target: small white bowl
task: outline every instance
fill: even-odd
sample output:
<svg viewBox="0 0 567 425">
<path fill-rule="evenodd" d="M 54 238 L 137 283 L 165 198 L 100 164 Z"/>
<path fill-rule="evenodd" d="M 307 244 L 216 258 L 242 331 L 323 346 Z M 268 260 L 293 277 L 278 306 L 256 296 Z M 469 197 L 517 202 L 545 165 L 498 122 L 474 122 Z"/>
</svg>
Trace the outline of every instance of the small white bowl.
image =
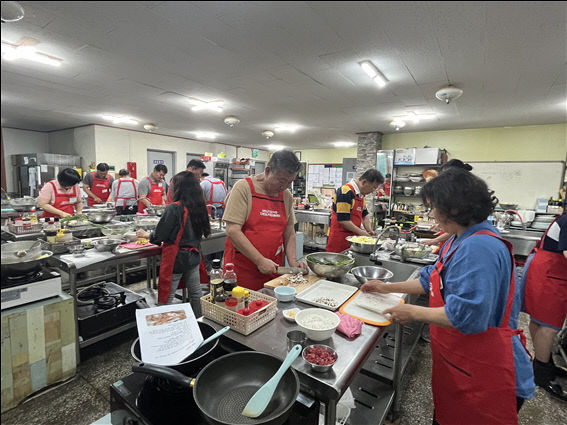
<svg viewBox="0 0 567 425">
<path fill-rule="evenodd" d="M 283 311 L 282 313 L 285 319 L 290 322 L 295 323 L 295 315 L 301 310 L 298 308 L 294 308 L 290 309 L 284 310 Z"/>
<path fill-rule="evenodd" d="M 295 288 L 288 286 L 279 286 L 274 289 L 275 295 L 275 296 L 279 301 L 284 302 L 291 302 L 295 298 L 296 292 Z"/>
</svg>

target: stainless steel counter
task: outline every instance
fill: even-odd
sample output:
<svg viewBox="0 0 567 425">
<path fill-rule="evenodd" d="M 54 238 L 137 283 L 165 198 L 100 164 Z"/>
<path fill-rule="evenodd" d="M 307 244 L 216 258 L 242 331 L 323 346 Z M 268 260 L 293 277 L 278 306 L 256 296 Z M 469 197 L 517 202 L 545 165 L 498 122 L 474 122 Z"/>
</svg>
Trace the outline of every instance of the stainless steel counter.
<svg viewBox="0 0 567 425">
<path fill-rule="evenodd" d="M 507 232 L 502 232 L 501 234 L 502 238 L 512 243 L 513 247 L 513 251 L 515 255 L 528 256 L 538 241 L 540 240 L 544 233 L 543 231 L 529 230 L 511 229 Z"/>
<path fill-rule="evenodd" d="M 306 222 L 320 224 L 324 224 L 329 225 L 331 218 L 331 214 L 330 210 L 318 209 L 314 210 L 294 210 L 296 221 L 300 223 L 302 222 Z"/>
</svg>

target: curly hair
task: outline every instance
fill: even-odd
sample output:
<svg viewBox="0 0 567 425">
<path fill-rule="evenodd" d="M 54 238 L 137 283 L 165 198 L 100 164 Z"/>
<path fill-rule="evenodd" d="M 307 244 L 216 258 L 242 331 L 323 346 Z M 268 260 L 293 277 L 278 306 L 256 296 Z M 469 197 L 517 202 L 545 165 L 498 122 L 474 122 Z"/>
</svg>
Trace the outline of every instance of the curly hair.
<svg viewBox="0 0 567 425">
<path fill-rule="evenodd" d="M 485 221 L 494 209 L 498 201 L 483 180 L 471 173 L 463 169 L 455 167 L 451 167 L 424 185 L 421 194 L 425 205 L 432 208 L 436 208 L 441 214 L 460 225 L 467 227 Z"/>
</svg>

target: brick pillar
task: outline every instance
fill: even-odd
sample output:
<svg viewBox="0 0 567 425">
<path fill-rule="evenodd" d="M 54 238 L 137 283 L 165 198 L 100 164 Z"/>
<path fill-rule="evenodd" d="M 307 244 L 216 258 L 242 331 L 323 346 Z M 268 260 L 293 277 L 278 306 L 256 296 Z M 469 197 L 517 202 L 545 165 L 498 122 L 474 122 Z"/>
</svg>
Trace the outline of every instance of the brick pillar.
<svg viewBox="0 0 567 425">
<path fill-rule="evenodd" d="M 383 133 L 375 131 L 373 132 L 357 133 L 358 137 L 357 152 L 356 175 L 357 179 L 359 177 L 368 169 L 376 167 L 377 151 L 382 149 L 382 139 Z M 366 198 L 367 208 L 371 214 L 373 211 L 373 203 L 372 196 L 369 194 Z"/>
</svg>

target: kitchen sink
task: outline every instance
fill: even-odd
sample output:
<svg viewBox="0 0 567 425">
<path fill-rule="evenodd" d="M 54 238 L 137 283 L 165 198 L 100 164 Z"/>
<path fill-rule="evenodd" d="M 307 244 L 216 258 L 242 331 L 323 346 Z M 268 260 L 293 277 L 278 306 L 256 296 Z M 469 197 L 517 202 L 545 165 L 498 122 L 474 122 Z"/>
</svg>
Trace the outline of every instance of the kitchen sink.
<svg viewBox="0 0 567 425">
<path fill-rule="evenodd" d="M 528 256 L 535 245 L 541 238 L 544 233 L 531 230 L 522 230 L 512 229 L 507 232 L 501 234 L 502 238 L 512 243 L 513 247 L 513 251 L 515 255 Z"/>
</svg>

